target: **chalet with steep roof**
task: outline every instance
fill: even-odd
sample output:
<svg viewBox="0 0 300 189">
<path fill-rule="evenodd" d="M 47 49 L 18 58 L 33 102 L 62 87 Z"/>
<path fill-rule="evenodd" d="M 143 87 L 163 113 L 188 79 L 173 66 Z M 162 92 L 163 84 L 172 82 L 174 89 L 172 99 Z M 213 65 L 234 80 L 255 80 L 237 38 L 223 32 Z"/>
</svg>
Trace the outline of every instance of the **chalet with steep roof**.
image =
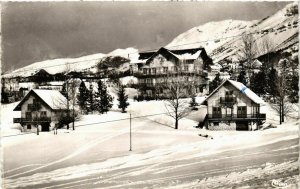
<svg viewBox="0 0 300 189">
<path fill-rule="evenodd" d="M 145 63 L 138 68 L 138 72 L 134 74 L 138 79 L 139 90 L 140 96 L 147 97 L 150 99 L 160 98 L 163 93 L 158 86 L 162 83 L 168 82 L 171 79 L 175 77 L 180 77 L 186 81 L 187 87 L 192 87 L 187 85 L 192 78 L 196 78 L 198 85 L 196 86 L 192 86 L 196 92 L 202 92 L 204 88 L 206 88 L 208 83 L 206 78 L 208 65 L 212 64 L 212 60 L 208 56 L 204 48 L 185 49 L 177 50 L 170 50 L 163 47 L 155 52 L 148 52 L 142 55 L 143 60 L 146 59 Z"/>
<path fill-rule="evenodd" d="M 236 81 L 230 80 L 226 80 L 216 89 L 207 97 L 204 103 L 207 107 L 207 114 L 203 122 L 200 123 L 200 127 L 205 125 L 208 129 L 215 130 L 251 130 L 256 129 L 258 125 L 262 124 L 266 119 L 266 114 L 262 110 L 262 105 L 265 104 L 263 100 L 247 87 L 241 83 Z"/>
<path fill-rule="evenodd" d="M 21 111 L 21 118 L 14 118 L 13 121 L 15 123 L 20 123 L 23 127 L 27 126 L 27 129 L 31 129 L 33 124 L 34 126 L 41 125 L 41 131 L 50 131 L 50 126 L 54 127 L 55 124 L 58 124 L 60 117 L 66 115 L 67 111 L 67 100 L 59 91 L 53 90 L 48 90 L 34 89 L 28 92 L 28 93 L 14 109 L 14 111 Z"/>
</svg>

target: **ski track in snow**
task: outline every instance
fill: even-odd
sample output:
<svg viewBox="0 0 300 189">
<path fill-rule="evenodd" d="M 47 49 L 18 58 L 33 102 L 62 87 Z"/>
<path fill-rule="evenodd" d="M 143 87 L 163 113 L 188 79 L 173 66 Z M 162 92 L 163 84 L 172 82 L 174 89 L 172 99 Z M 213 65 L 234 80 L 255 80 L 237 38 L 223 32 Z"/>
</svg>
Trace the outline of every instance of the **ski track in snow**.
<svg viewBox="0 0 300 189">
<path fill-rule="evenodd" d="M 29 164 L 31 165 L 26 165 L 18 167 L 17 168 L 5 171 L 6 174 L 12 172 L 22 169 L 27 167 L 38 166 L 43 164 Z"/>
<path fill-rule="evenodd" d="M 89 142 L 84 146 L 75 151 L 69 155 L 65 157 L 49 163 L 47 164 L 33 169 L 10 176 L 5 179 L 10 179 L 14 177 L 29 173 L 43 168 L 48 167 L 55 164 L 65 161 L 74 157 L 78 155 L 103 142 L 107 140 L 118 136 L 123 134 L 128 133 L 128 128 L 122 130 L 116 134 L 111 134 L 103 136 L 98 137 L 95 139 Z M 134 126 L 133 130 L 134 129 L 137 128 L 143 125 L 143 124 L 138 125 L 140 126 Z M 15 169 L 20 169 L 21 167 L 17 168 Z"/>
<path fill-rule="evenodd" d="M 168 176 L 152 179 L 148 179 L 145 181 L 135 181 L 125 180 L 123 181 L 119 180 L 123 175 L 123 177 L 128 175 L 125 174 L 130 172 L 130 171 L 118 173 L 107 179 L 101 181 L 95 182 L 93 182 L 93 185 L 104 183 L 113 183 L 115 186 L 100 187 L 103 188 L 109 189 L 114 188 L 127 188 L 130 186 L 142 184 L 148 184 L 163 183 L 169 181 L 173 181 L 176 179 L 182 179 L 194 177 L 200 175 L 206 175 L 220 173 L 225 173 L 229 171 L 234 172 L 244 169 L 248 170 L 254 166 L 242 166 L 236 165 L 238 166 L 233 166 L 229 168 L 224 169 L 220 168 L 215 169 L 211 169 L 207 171 L 202 171 L 172 176 Z M 54 185 L 47 187 L 44 188 L 46 189 L 63 188 L 65 189 L 70 188 L 77 188 L 81 186 L 84 186 L 92 183 L 81 183 L 84 182 L 88 182 L 95 181 L 99 180 L 99 177 L 97 178 L 82 179 L 77 181 L 65 183 L 63 184 Z M 248 176 L 250 175 L 254 175 L 252 174 L 248 174 Z M 210 181 L 211 184 L 214 181 Z M 231 174 L 230 172 L 227 176 Z M 142 169 L 144 168 L 140 168 L 138 169 Z M 67 186 L 70 185 L 72 186 Z"/>
<path fill-rule="evenodd" d="M 228 159 L 228 158 L 244 156 L 245 154 L 236 156 L 220 158 L 215 159 L 205 160 L 198 162 L 188 163 L 180 165 L 162 167 L 164 157 L 169 155 L 170 151 L 163 151 L 162 157 L 157 160 L 160 160 L 156 162 L 162 162 L 162 163 L 148 162 L 144 162 L 142 167 L 134 168 L 131 167 L 135 166 L 129 163 L 129 167 L 132 170 L 126 171 L 121 171 L 110 176 L 99 182 L 102 183 L 117 182 L 112 179 L 118 180 L 123 177 L 129 176 L 137 176 L 141 174 L 152 173 L 157 173 L 155 174 L 171 171 L 174 169 L 183 167 L 190 166 L 212 161 L 219 161 L 223 159 Z M 54 178 L 50 177 L 52 181 L 66 180 L 81 177 L 92 176 L 90 175 L 100 174 L 103 170 L 101 172 L 101 162 L 98 166 L 100 165 L 97 170 L 97 165 L 91 164 L 92 168 L 91 172 L 83 173 L 78 173 L 78 171 L 71 171 L 72 173 L 66 176 L 64 175 L 57 175 L 55 176 L 59 178 Z M 65 188 L 64 186 L 70 187 L 70 185 L 76 184 L 76 186 L 83 182 L 87 182 L 98 181 L 99 177 L 94 178 L 81 179 L 77 181 L 72 181 L 67 183 L 49 186 L 44 188 Z M 24 186 L 33 184 L 31 180 L 38 180 L 30 177 L 28 178 L 24 177 L 20 180 L 16 181 L 11 180 L 12 185 L 19 186 L 23 185 Z M 124 165 L 124 161 L 110 166 L 105 172 L 113 171 L 124 168 L 128 168 L 128 166 Z M 49 173 L 45 173 L 44 176 L 39 174 L 35 176 L 39 178 L 40 182 L 35 184 L 49 183 Z M 291 149 L 298 147 L 298 144 L 290 147 L 286 147 L 270 151 L 277 151 Z M 186 174 L 183 176 L 179 174 L 178 178 L 185 178 L 189 176 L 187 175 L 193 176 L 193 174 Z M 168 177 L 160 178 L 160 180 L 170 180 L 176 177 Z M 251 153 L 245 155 L 253 155 L 265 154 L 265 151 L 260 153 Z M 61 173 L 68 172 L 67 168 L 60 170 Z M 156 182 L 159 179 L 154 179 L 150 181 Z M 141 181 L 132 182 L 136 184 Z M 274 156 L 279 156 L 283 154 L 273 155 Z M 190 157 L 184 159 L 190 159 L 194 157 Z M 140 159 L 142 161 L 149 158 Z M 81 169 L 77 165 L 77 169 Z M 203 171 L 198 173 L 204 173 Z"/>
</svg>

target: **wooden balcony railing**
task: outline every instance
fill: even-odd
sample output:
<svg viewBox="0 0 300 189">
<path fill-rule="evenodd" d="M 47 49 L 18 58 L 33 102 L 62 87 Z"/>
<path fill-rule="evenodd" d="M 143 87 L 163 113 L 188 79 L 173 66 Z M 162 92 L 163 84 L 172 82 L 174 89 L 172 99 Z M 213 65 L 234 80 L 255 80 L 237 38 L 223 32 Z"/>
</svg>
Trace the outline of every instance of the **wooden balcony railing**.
<svg viewBox="0 0 300 189">
<path fill-rule="evenodd" d="M 197 75 L 205 77 L 207 77 L 207 72 L 205 72 L 197 70 L 193 71 L 189 70 L 187 71 L 179 71 L 181 72 L 175 71 L 162 71 L 150 72 L 146 72 L 146 73 L 142 71 L 135 72 L 134 71 L 133 76 L 140 77 L 146 77 L 157 76 L 155 77 L 159 76 L 174 75 L 178 74 L 185 75 Z"/>
<path fill-rule="evenodd" d="M 223 121 L 238 120 L 265 120 L 266 118 L 266 114 L 229 114 L 231 115 L 225 114 L 209 114 L 208 117 L 209 120 L 219 121 Z"/>
<path fill-rule="evenodd" d="M 220 97 L 220 105 L 230 106 L 234 105 L 237 101 L 236 97 L 230 96 L 226 97 Z"/>
<path fill-rule="evenodd" d="M 43 117 L 39 118 L 32 118 L 34 119 L 30 118 L 13 118 L 13 123 L 40 123 L 47 122 L 51 122 L 51 117 Z"/>
</svg>

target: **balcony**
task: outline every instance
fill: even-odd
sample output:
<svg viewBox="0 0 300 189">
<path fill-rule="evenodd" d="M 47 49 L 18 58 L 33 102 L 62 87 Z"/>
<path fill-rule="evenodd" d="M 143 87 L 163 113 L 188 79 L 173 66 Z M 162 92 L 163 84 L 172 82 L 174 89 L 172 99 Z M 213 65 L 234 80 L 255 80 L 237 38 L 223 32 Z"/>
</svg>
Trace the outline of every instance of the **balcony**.
<svg viewBox="0 0 300 189">
<path fill-rule="evenodd" d="M 169 75 L 179 75 L 177 74 L 184 75 L 195 75 L 205 77 L 207 77 L 207 73 L 199 70 L 195 70 L 191 71 L 192 70 L 185 71 L 183 70 L 179 72 L 173 70 L 163 71 L 158 70 L 154 72 L 153 71 L 149 72 L 149 71 L 146 72 L 140 71 L 133 73 L 133 76 L 142 78 L 151 77 L 157 77 Z"/>
<path fill-rule="evenodd" d="M 229 107 L 233 106 L 237 101 L 236 97 L 231 96 L 227 96 L 225 97 L 220 97 L 220 105 L 226 106 Z"/>
<path fill-rule="evenodd" d="M 223 114 L 209 114 L 208 116 L 208 120 L 211 121 L 237 121 L 258 120 L 265 120 L 266 118 L 266 114 L 233 114 L 229 115 Z"/>
<path fill-rule="evenodd" d="M 51 122 L 51 117 L 42 117 L 40 118 L 34 118 L 36 119 L 28 118 L 13 118 L 13 123 L 40 123 Z"/>
</svg>

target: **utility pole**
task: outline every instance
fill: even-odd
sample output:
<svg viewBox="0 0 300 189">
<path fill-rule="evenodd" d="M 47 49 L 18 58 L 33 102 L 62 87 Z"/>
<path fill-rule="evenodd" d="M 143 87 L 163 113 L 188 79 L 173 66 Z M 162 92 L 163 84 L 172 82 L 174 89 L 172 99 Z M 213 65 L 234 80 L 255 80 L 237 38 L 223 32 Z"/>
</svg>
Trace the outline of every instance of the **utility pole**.
<svg viewBox="0 0 300 189">
<path fill-rule="evenodd" d="M 129 151 L 132 151 L 132 141 L 131 128 L 131 112 L 130 115 L 130 147 Z"/>
<path fill-rule="evenodd" d="M 69 79 L 67 74 L 66 76 L 66 89 L 67 93 L 66 91 L 67 101 L 67 129 L 69 129 L 69 121 L 70 115 L 69 100 L 69 88 L 68 83 Z"/>
</svg>

